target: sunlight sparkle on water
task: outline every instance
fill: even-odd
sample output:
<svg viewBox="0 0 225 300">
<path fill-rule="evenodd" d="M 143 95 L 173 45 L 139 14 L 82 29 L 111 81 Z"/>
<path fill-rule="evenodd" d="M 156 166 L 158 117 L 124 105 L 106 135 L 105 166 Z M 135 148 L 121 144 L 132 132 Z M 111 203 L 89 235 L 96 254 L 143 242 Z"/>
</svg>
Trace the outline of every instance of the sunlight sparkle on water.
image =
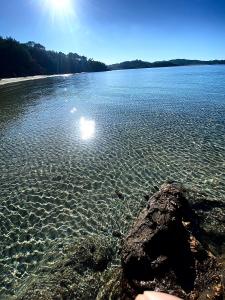
<svg viewBox="0 0 225 300">
<path fill-rule="evenodd" d="M 95 121 L 93 120 L 89 120 L 84 117 L 81 117 L 79 123 L 81 138 L 81 139 L 86 140 L 94 137 L 95 131 Z"/>
<path fill-rule="evenodd" d="M 75 113 L 77 110 L 76 106 L 75 108 L 74 106 L 70 111 L 71 113 Z"/>
</svg>

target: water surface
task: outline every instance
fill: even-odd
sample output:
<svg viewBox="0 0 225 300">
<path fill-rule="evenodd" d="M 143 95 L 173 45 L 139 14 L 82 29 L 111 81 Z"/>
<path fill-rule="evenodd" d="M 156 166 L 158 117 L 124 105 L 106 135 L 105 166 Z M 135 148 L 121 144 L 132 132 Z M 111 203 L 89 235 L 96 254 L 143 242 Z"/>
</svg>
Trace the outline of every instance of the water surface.
<svg viewBox="0 0 225 300">
<path fill-rule="evenodd" d="M 12 292 L 21 279 L 28 275 L 52 245 L 91 233 L 107 236 L 119 243 L 118 232 L 125 233 L 133 219 L 146 202 L 144 195 L 153 191 L 168 179 L 179 180 L 211 201 L 225 202 L 225 66 L 200 66 L 116 71 L 75 75 L 68 77 L 49 78 L 0 86 L 0 230 L 1 234 L 0 247 L 0 293 Z M 206 226 L 214 227 L 219 236 L 225 229 L 224 209 L 218 208 L 214 219 L 206 222 Z M 119 199 L 118 192 L 124 196 Z"/>
</svg>

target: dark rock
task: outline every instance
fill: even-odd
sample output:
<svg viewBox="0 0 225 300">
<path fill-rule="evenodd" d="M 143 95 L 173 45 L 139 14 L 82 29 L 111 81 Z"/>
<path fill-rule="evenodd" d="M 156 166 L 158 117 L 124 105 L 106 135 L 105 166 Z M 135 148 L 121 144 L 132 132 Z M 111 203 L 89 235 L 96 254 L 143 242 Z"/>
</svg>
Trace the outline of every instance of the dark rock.
<svg viewBox="0 0 225 300">
<path fill-rule="evenodd" d="M 112 233 L 113 236 L 119 238 L 121 238 L 123 234 L 118 230 L 114 230 Z"/>
<path fill-rule="evenodd" d="M 225 204 L 222 199 L 218 200 L 207 198 L 201 191 L 201 193 L 190 190 L 188 192 L 188 199 L 190 200 L 190 204 L 192 208 L 195 212 L 198 218 L 201 231 L 201 241 L 205 244 L 207 244 L 210 249 L 215 255 L 219 256 L 225 254 Z"/>
<path fill-rule="evenodd" d="M 181 186 L 172 183 L 163 185 L 159 192 L 155 193 L 149 200 L 147 207 L 142 211 L 123 242 L 121 255 L 123 272 L 122 279 L 122 299 L 134 299 L 137 294 L 141 293 L 145 290 L 155 290 L 169 293 L 184 299 L 217 299 L 222 299 L 223 290 L 223 286 L 221 274 L 221 268 L 217 260 L 198 240 L 199 234 L 198 222 L 185 197 L 185 193 Z"/>
<path fill-rule="evenodd" d="M 206 211 L 210 211 L 214 209 L 215 208 L 221 208 L 225 209 L 225 204 L 220 201 L 206 199 L 206 198 L 204 199 L 198 199 L 198 201 L 197 203 L 193 203 L 192 208 L 197 210 Z"/>
<path fill-rule="evenodd" d="M 148 201 L 150 197 L 147 193 L 146 195 L 144 195 L 145 200 Z"/>
<path fill-rule="evenodd" d="M 124 199 L 124 195 L 122 194 L 123 193 L 118 190 L 115 190 L 115 193 L 119 199 L 122 199 L 120 200 Z"/>
<path fill-rule="evenodd" d="M 55 181 L 61 181 L 62 180 L 62 176 L 60 175 L 59 175 L 52 177 L 52 180 Z"/>
</svg>

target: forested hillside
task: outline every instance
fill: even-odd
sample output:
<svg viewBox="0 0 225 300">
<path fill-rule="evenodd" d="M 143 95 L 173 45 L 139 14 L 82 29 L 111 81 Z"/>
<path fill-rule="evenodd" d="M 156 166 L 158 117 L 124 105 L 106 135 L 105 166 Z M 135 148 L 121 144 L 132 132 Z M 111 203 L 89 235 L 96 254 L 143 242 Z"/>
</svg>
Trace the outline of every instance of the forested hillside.
<svg viewBox="0 0 225 300">
<path fill-rule="evenodd" d="M 113 70 L 122 69 L 132 69 L 145 68 L 164 67 L 184 66 L 193 65 L 210 65 L 221 64 L 225 64 L 225 60 L 216 60 L 204 61 L 198 60 L 178 59 L 174 59 L 172 60 L 164 61 L 148 62 L 140 60 L 126 61 L 120 63 L 109 65 L 109 69 Z"/>
<path fill-rule="evenodd" d="M 84 56 L 81 56 L 75 53 L 65 54 L 61 52 L 49 51 L 45 49 L 45 47 L 40 44 L 31 41 L 27 43 L 23 44 L 11 38 L 5 38 L 0 37 L 0 78 L 24 76 L 47 74 L 62 74 L 67 73 L 90 72 L 103 71 L 107 70 L 107 66 L 101 62 L 95 61 Z"/>
</svg>

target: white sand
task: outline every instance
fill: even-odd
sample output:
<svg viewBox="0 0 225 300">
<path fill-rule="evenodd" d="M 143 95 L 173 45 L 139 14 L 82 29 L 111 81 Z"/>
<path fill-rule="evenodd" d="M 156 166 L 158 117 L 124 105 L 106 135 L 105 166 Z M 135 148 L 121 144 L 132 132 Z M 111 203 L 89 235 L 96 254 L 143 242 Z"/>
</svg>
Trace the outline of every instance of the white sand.
<svg viewBox="0 0 225 300">
<path fill-rule="evenodd" d="M 52 77 L 67 77 L 72 75 L 74 74 L 56 74 L 54 75 L 39 75 L 33 76 L 21 77 L 9 78 L 1 79 L 0 81 L 0 85 L 3 85 L 13 83 L 25 81 L 32 80 L 42 79 Z"/>
</svg>

